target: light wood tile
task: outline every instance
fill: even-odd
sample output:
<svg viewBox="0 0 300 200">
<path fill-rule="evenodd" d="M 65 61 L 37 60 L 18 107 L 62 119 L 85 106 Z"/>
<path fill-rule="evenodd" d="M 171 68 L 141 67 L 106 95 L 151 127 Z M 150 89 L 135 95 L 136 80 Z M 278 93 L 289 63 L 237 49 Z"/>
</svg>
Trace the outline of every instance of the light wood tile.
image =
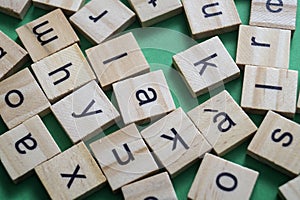
<svg viewBox="0 0 300 200">
<path fill-rule="evenodd" d="M 67 15 L 70 15 L 76 12 L 84 5 L 86 0 L 71 0 L 73 1 L 67 0 L 32 0 L 34 6 L 38 7 L 43 9 L 50 10 L 57 8 L 61 8 Z"/>
<path fill-rule="evenodd" d="M 283 185 L 279 187 L 279 189 L 280 195 L 284 198 L 282 199 L 291 200 L 299 200 L 300 198 L 300 176 L 297 177 Z"/>
<path fill-rule="evenodd" d="M 0 0 L 0 12 L 1 12 L 8 15 L 12 16 L 16 18 L 23 19 L 24 17 L 31 5 L 31 0 Z"/>
</svg>

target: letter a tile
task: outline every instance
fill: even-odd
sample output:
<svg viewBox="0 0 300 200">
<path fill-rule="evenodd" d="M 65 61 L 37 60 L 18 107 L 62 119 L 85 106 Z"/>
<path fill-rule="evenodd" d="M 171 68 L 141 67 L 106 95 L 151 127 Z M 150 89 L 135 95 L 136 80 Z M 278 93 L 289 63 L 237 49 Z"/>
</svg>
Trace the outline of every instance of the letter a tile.
<svg viewBox="0 0 300 200">
<path fill-rule="evenodd" d="M 120 116 L 118 112 L 95 81 L 91 81 L 91 82 L 82 87 L 77 90 L 51 106 L 51 109 L 53 113 L 73 143 L 77 143 L 81 140 L 87 140 L 94 136 L 115 123 L 119 118 Z"/>
<path fill-rule="evenodd" d="M 174 110 L 175 106 L 165 78 L 162 70 L 152 72 L 132 78 L 113 84 L 113 88 L 119 107 L 123 120 L 126 125 L 134 122 L 141 123 L 147 121 L 151 118 L 155 119 L 165 114 Z"/>
<path fill-rule="evenodd" d="M 182 73 L 186 84 L 192 95 L 195 97 L 207 92 L 208 90 L 239 77 L 240 73 L 239 69 L 222 43 L 218 36 L 210 39 L 194 46 L 189 49 L 182 52 L 174 56 L 173 57 L 173 63 L 178 70 Z"/>
<path fill-rule="evenodd" d="M 203 157 L 205 153 L 209 152 L 211 149 L 211 145 L 210 145 L 188 117 L 180 107 L 166 116 L 142 131 L 141 135 L 157 157 L 172 177 L 176 176 L 176 175 L 196 161 Z"/>
<path fill-rule="evenodd" d="M 18 126 L 0 136 L 0 157 L 1 161 L 6 169 L 11 178 L 15 182 L 20 181 L 21 178 L 25 178 L 36 166 L 58 154 L 60 150 L 51 136 L 49 132 L 45 126 L 42 121 L 38 116 L 34 116 Z"/>
<path fill-rule="evenodd" d="M 63 13 L 60 9 L 57 9 L 31 22 L 16 29 L 18 35 L 28 52 L 34 62 L 46 57 L 58 51 L 79 41 L 79 39 L 66 18 Z"/>
<path fill-rule="evenodd" d="M 81 51 L 78 45 L 75 44 L 71 46 L 58 52 L 35 63 L 31 66 L 40 84 L 46 95 L 51 102 L 54 102 L 65 95 L 96 78 L 90 66 Z"/>
<path fill-rule="evenodd" d="M 92 151 L 107 178 L 108 182 L 114 192 L 115 191 L 125 185 L 144 177 L 157 171 L 158 167 L 155 161 L 143 140 L 137 128 L 133 123 L 109 135 L 94 142 L 90 146 Z"/>
<path fill-rule="evenodd" d="M 99 189 L 107 181 L 101 170 L 83 142 L 81 142 L 60 154 L 50 160 L 43 163 L 35 168 L 35 171 L 43 184 L 49 195 L 53 200 L 65 200 L 83 198 L 87 196 L 93 192 Z"/>
<path fill-rule="evenodd" d="M 258 130 L 253 139 L 248 147 L 248 154 L 253 157 L 260 161 L 265 163 L 278 170 L 290 176 L 294 177 L 300 173 L 300 157 L 296 155 L 300 150 L 300 138 L 299 134 L 300 130 L 300 125 L 277 114 L 271 111 L 269 111 Z"/>
<path fill-rule="evenodd" d="M 234 100 L 227 91 L 224 91 L 219 94 L 213 97 L 207 101 L 188 112 L 188 116 L 189 116 L 196 126 L 205 137 L 212 146 L 217 155 L 221 156 L 228 152 L 247 139 L 254 134 L 257 129 L 255 125 L 247 115 L 241 108 Z"/>
<path fill-rule="evenodd" d="M 190 190 L 188 194 L 188 198 L 192 200 L 202 200 L 206 199 L 223 200 L 243 199 L 246 200 L 250 199 L 252 192 L 259 174 L 259 173 L 255 171 L 236 164 L 225 160 L 211 154 L 206 154 L 200 166 Z"/>
<path fill-rule="evenodd" d="M 45 115 L 49 110 L 50 104 L 46 97 L 31 73 L 28 68 L 26 68 L 4 80 L 0 82 L 0 113 L 3 120 L 9 129 L 10 129 L 20 124 L 26 120 L 38 114 Z"/>
</svg>

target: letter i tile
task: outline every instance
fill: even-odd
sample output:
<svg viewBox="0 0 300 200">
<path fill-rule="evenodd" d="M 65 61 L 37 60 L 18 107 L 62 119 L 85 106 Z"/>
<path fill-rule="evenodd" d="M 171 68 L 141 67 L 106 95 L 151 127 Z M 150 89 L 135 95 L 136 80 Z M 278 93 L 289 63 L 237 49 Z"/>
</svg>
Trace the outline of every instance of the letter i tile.
<svg viewBox="0 0 300 200">
<path fill-rule="evenodd" d="M 57 119 L 74 144 L 82 140 L 87 140 L 94 136 L 115 123 L 115 122 L 119 120 L 120 115 L 116 109 L 112 104 L 96 82 L 94 80 L 90 82 L 51 106 L 51 109 L 54 115 Z"/>
<path fill-rule="evenodd" d="M 111 134 L 92 143 L 90 146 L 93 153 L 101 167 L 113 191 L 115 191 L 119 189 L 123 186 L 144 177 L 157 171 L 158 167 L 155 161 L 143 140 L 137 128 L 133 123 Z"/>
<path fill-rule="evenodd" d="M 180 107 L 166 116 L 145 129 L 140 133 L 145 140 L 156 156 L 172 177 L 176 176 L 179 173 L 212 149 L 211 146 L 204 137 L 199 131 L 181 108 Z"/>
<path fill-rule="evenodd" d="M 53 139 L 45 126 L 42 121 L 38 116 L 34 116 L 18 126 L 0 136 L 0 158 L 9 175 L 14 182 L 18 182 L 19 181 L 30 173 L 36 166 L 45 161 L 51 158 L 60 152 L 60 150 Z"/>
<path fill-rule="evenodd" d="M 36 76 L 46 95 L 51 102 L 53 102 L 65 95 L 96 78 L 92 70 L 77 44 L 71 46 L 58 52 L 39 61 L 35 63 L 31 66 Z"/>
</svg>

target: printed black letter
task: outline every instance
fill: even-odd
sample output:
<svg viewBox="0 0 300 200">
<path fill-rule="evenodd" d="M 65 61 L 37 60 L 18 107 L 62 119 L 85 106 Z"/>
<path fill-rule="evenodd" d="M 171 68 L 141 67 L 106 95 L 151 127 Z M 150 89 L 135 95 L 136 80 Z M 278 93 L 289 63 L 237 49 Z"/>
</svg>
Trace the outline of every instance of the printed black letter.
<svg viewBox="0 0 300 200">
<path fill-rule="evenodd" d="M 175 150 L 177 145 L 177 141 L 178 141 L 182 144 L 185 149 L 189 149 L 189 147 L 177 132 L 173 127 L 171 130 L 172 132 L 175 136 L 176 137 L 172 137 L 164 134 L 160 136 L 163 138 L 170 140 L 174 142 L 173 144 L 172 151 L 174 151 Z"/>
<path fill-rule="evenodd" d="M 5 51 L 4 50 L 1 46 L 0 48 L 0 59 L 4 57 L 4 56 L 8 53 Z"/>
<path fill-rule="evenodd" d="M 72 63 L 69 63 L 49 73 L 48 75 L 51 76 L 61 71 L 65 73 L 65 76 L 58 80 L 52 83 L 55 85 L 56 85 L 66 80 L 70 77 L 70 72 L 66 69 L 71 66 L 72 66 Z"/>
<path fill-rule="evenodd" d="M 102 113 L 102 110 L 100 110 L 92 111 L 88 112 L 91 107 L 92 107 L 95 102 L 94 98 L 89 104 L 83 111 L 81 114 L 77 114 L 73 112 L 72 115 L 74 118 L 79 118 L 88 116 L 96 114 Z"/>
<path fill-rule="evenodd" d="M 24 101 L 24 97 L 22 93 L 18 90 L 12 90 L 8 92 L 5 96 L 5 101 L 8 106 L 12 108 L 15 108 L 20 106 Z M 12 103 L 9 98 L 9 96 L 13 94 L 13 93 L 17 94 L 19 98 L 19 102 L 15 103 Z"/>
<path fill-rule="evenodd" d="M 61 172 L 61 177 L 64 178 L 70 178 L 70 179 L 67 185 L 67 186 L 69 190 L 72 185 L 75 178 L 79 178 L 86 179 L 86 176 L 82 174 L 78 174 L 79 170 L 80 170 L 80 166 L 78 165 L 77 165 L 75 170 L 74 170 L 73 174 L 62 174 Z"/>
<path fill-rule="evenodd" d="M 218 127 L 219 131 L 223 132 L 227 132 L 230 128 L 231 130 L 231 127 L 236 125 L 236 123 L 229 117 L 227 113 L 223 112 L 222 112 L 218 113 L 218 114 L 214 116 L 213 121 L 215 123 L 216 123 L 219 117 L 223 116 L 225 118 L 223 119 L 222 119 L 218 125 Z M 227 127 L 223 127 L 223 126 L 228 120 L 228 125 Z"/>
<path fill-rule="evenodd" d="M 238 184 L 238 181 L 236 177 L 232 174 L 227 172 L 222 172 L 224 173 L 221 173 L 217 176 L 216 181 L 217 186 L 222 190 L 227 192 L 231 192 L 231 191 L 235 190 Z M 233 181 L 233 185 L 231 187 L 227 187 L 223 185 L 222 185 L 221 181 L 220 181 L 222 177 L 227 177 L 232 179 Z"/>
<path fill-rule="evenodd" d="M 199 74 L 202 76 L 207 67 L 209 66 L 217 68 L 217 65 L 212 63 L 207 62 L 207 61 L 216 57 L 217 57 L 217 55 L 215 52 L 214 54 L 195 63 L 194 64 L 195 67 L 201 64 L 203 65 L 203 66 L 200 71 Z"/>
<path fill-rule="evenodd" d="M 219 15 L 223 15 L 222 14 L 221 10 L 220 12 L 211 13 L 207 13 L 207 12 L 206 10 L 211 7 L 218 6 L 219 6 L 219 4 L 217 1 L 216 3 L 208 4 L 203 6 L 202 9 L 202 13 L 203 13 L 205 18 L 211 17 Z"/>
<path fill-rule="evenodd" d="M 30 132 L 29 134 L 19 140 L 15 143 L 15 147 L 17 151 L 21 154 L 26 154 L 26 151 L 21 149 L 20 146 L 21 145 L 23 145 L 26 149 L 30 150 L 34 150 L 37 146 L 37 142 L 32 136 Z M 32 142 L 28 144 L 26 141 L 28 141 Z"/>
<path fill-rule="evenodd" d="M 268 10 L 273 13 L 277 13 L 282 11 L 283 3 L 283 1 L 281 0 L 277 0 L 278 3 L 272 3 L 273 0 L 267 0 L 266 5 L 267 10 Z M 282 8 L 275 9 L 270 6 L 275 6 L 280 7 Z"/>
<path fill-rule="evenodd" d="M 141 106 L 148 103 L 155 101 L 157 99 L 157 95 L 154 89 L 152 88 L 148 88 L 148 91 L 151 92 L 152 92 L 153 96 L 151 99 L 145 90 L 138 90 L 136 93 L 136 97 L 139 102 L 140 107 Z M 142 100 L 140 97 L 141 93 L 143 96 L 144 94 L 145 100 Z"/>
<path fill-rule="evenodd" d="M 45 21 L 39 24 L 34 27 L 33 28 L 33 32 L 36 36 L 37 34 L 37 39 L 41 44 L 43 46 L 57 39 L 58 39 L 58 35 L 57 37 L 56 35 L 46 40 L 42 40 L 42 37 L 47 34 L 55 30 L 52 28 L 46 30 L 46 31 L 39 33 L 36 31 L 40 28 L 44 26 L 50 22 L 47 21 Z"/>
<path fill-rule="evenodd" d="M 291 143 L 292 144 L 293 139 L 293 135 L 291 133 L 287 132 L 285 132 L 278 137 L 277 138 L 275 137 L 277 133 L 281 132 L 281 129 L 277 129 L 275 130 L 274 130 L 271 136 L 272 140 L 277 143 L 281 141 L 285 138 L 288 138 L 288 141 L 284 143 L 282 143 L 283 148 L 284 147 L 288 147 Z"/>
<path fill-rule="evenodd" d="M 125 149 L 128 155 L 128 159 L 124 161 L 121 160 L 118 154 L 114 148 L 112 151 L 114 155 L 117 160 L 117 162 L 121 165 L 127 165 L 129 162 L 134 160 L 133 154 L 131 152 L 127 144 L 125 144 L 127 143 L 123 144 L 123 146 Z"/>
</svg>

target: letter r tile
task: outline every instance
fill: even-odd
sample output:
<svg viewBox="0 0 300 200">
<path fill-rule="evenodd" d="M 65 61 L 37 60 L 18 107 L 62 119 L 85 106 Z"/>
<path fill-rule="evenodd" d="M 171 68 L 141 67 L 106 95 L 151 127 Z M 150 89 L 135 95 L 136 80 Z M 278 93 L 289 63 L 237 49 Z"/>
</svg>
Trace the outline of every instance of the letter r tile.
<svg viewBox="0 0 300 200">
<path fill-rule="evenodd" d="M 194 46 L 180 53 L 173 56 L 173 64 L 182 74 L 185 82 L 192 95 L 195 97 L 208 92 L 208 90 L 239 77 L 240 73 L 239 69 L 222 43 L 218 36 L 212 38 Z"/>
<path fill-rule="evenodd" d="M 57 119 L 73 143 L 77 143 L 81 140 L 87 140 L 94 136 L 115 123 L 115 122 L 119 120 L 120 115 L 116 109 L 106 96 L 94 79 L 93 80 L 56 103 L 50 107 L 51 109 Z"/>
<path fill-rule="evenodd" d="M 35 62 L 52 54 L 58 51 L 79 41 L 79 39 L 69 23 L 63 13 L 60 9 L 57 9 L 31 22 L 16 29 L 18 35 L 28 52 L 33 61 Z"/>
<path fill-rule="evenodd" d="M 155 161 L 143 140 L 137 128 L 133 123 L 127 126 L 90 144 L 91 149 L 103 171 L 113 191 L 120 189 L 121 187 L 144 177 L 157 171 L 158 167 Z"/>
<path fill-rule="evenodd" d="M 26 121 L 20 125 L 12 129 L 0 136 L 0 158 L 9 175 L 14 182 L 18 182 L 19 181 L 26 176 L 38 165 L 43 162 L 51 158 L 60 152 L 59 148 L 56 144 L 46 127 L 38 116 L 34 116 Z"/>
<path fill-rule="evenodd" d="M 172 177 L 176 176 L 176 175 L 189 166 L 194 162 L 200 159 L 203 155 L 211 150 L 211 146 L 204 137 L 199 131 L 181 108 L 180 107 L 166 116 L 145 129 L 140 133 L 145 140 L 156 156 Z"/>
</svg>

